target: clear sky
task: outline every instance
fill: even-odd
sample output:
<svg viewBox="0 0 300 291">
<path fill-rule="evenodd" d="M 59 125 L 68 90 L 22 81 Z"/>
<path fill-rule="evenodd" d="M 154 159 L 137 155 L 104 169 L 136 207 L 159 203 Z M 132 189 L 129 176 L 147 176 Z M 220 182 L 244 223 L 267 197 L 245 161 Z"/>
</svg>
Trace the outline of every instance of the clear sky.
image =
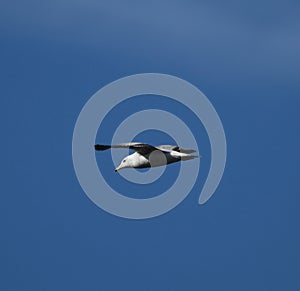
<svg viewBox="0 0 300 291">
<path fill-rule="evenodd" d="M 299 2 L 295 1 L 125 1 L 14 1 L 2 0 L 0 14 L 1 134 L 1 181 L 2 189 L 0 197 L 0 290 L 260 290 L 300 290 L 299 175 L 300 147 L 299 96 L 300 38 Z M 194 189 L 184 202 L 170 212 L 154 219 L 137 221 L 119 218 L 105 212 L 92 203 L 82 190 L 75 175 L 72 160 L 72 136 L 75 123 L 81 108 L 94 93 L 108 83 L 127 75 L 147 72 L 173 74 L 194 84 L 211 100 L 223 123 L 227 139 L 228 153 L 226 169 L 220 185 L 213 197 L 203 207 L 197 204 L 199 191 Z M 199 140 L 202 155 L 210 158 L 209 143 L 204 131 L 199 124 L 201 135 Z M 138 136 L 143 141 L 166 140 L 167 136 L 151 130 Z M 210 161 L 203 159 L 198 185 L 200 189 L 206 177 Z M 166 185 L 160 182 L 140 195 L 152 195 Z M 102 153 L 107 165 L 107 177 L 116 177 L 107 155 Z M 115 124 L 108 122 L 103 128 L 108 137 Z M 130 105 L 124 103 L 118 113 L 130 112 Z M 188 112 L 182 112 L 182 117 L 193 123 Z M 126 192 L 127 186 L 120 180 L 118 186 Z M 178 168 L 173 164 L 170 169 L 175 175 Z M 120 122 L 120 115 L 108 117 Z M 171 104 L 170 109 L 176 110 L 176 106 Z M 96 156 L 100 164 L 102 157 Z"/>
</svg>

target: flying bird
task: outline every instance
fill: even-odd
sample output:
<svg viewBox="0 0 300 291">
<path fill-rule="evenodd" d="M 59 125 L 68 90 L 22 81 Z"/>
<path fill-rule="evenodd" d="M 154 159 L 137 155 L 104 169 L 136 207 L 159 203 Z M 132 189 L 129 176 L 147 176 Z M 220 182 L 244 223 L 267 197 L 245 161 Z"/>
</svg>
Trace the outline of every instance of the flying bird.
<svg viewBox="0 0 300 291">
<path fill-rule="evenodd" d="M 103 145 L 97 144 L 94 146 L 96 151 L 102 151 L 113 148 L 126 148 L 134 150 L 135 152 L 125 157 L 120 164 L 115 170 L 116 173 L 119 169 L 128 168 L 145 168 L 162 166 L 168 164 L 176 162 L 190 160 L 195 158 L 199 158 L 202 156 L 191 155 L 196 151 L 192 149 L 185 149 L 178 146 L 169 145 L 165 145 L 153 146 L 149 144 L 134 142 L 130 143 L 125 143 L 114 145 Z"/>
</svg>

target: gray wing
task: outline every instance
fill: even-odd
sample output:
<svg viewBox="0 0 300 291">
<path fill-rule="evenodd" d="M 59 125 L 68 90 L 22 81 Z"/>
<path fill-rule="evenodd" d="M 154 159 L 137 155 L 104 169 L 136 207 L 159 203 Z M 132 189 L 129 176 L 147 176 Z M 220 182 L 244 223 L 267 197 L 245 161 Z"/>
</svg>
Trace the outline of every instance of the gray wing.
<svg viewBox="0 0 300 291">
<path fill-rule="evenodd" d="M 191 149 L 185 149 L 176 145 L 161 145 L 159 146 L 155 147 L 163 151 L 175 151 L 188 154 L 196 152 L 195 150 Z"/>
<path fill-rule="evenodd" d="M 162 151 L 164 150 L 160 149 L 148 144 L 136 142 L 132 142 L 130 143 L 125 143 L 113 145 L 104 145 L 96 144 L 95 146 L 95 150 L 99 151 L 103 151 L 112 148 L 128 148 L 133 150 L 137 152 L 142 155 L 150 154 L 152 152 L 156 150 L 160 150 Z"/>
</svg>

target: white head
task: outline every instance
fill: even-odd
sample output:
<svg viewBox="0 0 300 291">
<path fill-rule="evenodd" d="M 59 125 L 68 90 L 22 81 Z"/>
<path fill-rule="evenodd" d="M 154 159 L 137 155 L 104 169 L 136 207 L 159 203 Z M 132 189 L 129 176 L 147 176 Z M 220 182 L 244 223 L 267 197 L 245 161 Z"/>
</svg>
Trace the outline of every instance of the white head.
<svg viewBox="0 0 300 291">
<path fill-rule="evenodd" d="M 116 167 L 115 172 L 116 172 L 121 169 L 126 168 L 132 168 L 136 166 L 136 161 L 133 156 L 134 155 L 128 155 L 130 156 L 126 156 L 122 161 L 118 167 Z"/>
</svg>

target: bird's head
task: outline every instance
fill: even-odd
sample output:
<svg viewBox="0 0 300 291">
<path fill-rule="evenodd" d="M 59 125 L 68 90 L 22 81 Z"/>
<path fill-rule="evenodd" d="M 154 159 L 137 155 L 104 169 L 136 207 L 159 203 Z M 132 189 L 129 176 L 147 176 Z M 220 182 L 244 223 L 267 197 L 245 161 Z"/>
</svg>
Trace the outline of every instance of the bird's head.
<svg viewBox="0 0 300 291">
<path fill-rule="evenodd" d="M 132 157 L 130 156 L 128 156 L 124 158 L 118 167 L 115 168 L 115 172 L 119 171 L 121 169 L 126 168 L 130 168 L 134 167 Z"/>
</svg>

